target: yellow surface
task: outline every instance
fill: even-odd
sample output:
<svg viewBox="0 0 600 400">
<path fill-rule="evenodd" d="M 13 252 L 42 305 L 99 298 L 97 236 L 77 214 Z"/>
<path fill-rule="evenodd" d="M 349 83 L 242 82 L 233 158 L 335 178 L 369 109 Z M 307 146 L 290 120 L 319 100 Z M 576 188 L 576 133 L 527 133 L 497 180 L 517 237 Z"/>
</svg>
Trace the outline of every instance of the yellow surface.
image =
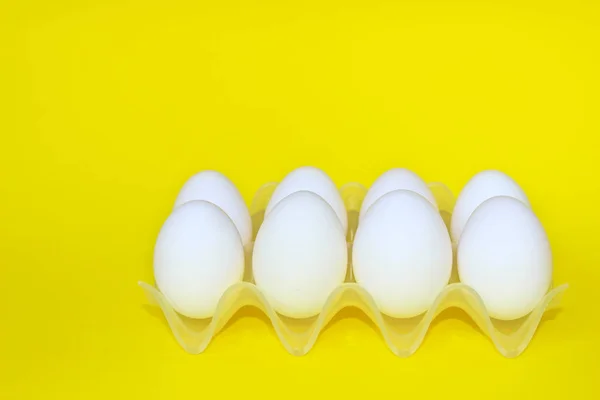
<svg viewBox="0 0 600 400">
<path fill-rule="evenodd" d="M 600 144 L 600 4 L 596 1 L 337 1 L 285 6 L 275 1 L 180 2 L 176 1 L 4 1 L 0 8 L 0 398 L 122 398 L 242 398 L 248 394 L 269 398 L 357 397 L 416 398 L 424 395 L 441 396 L 578 398 L 584 390 L 597 394 L 600 371 L 600 283 L 598 151 Z M 549 234 L 555 257 L 555 281 L 571 283 L 561 308 L 544 321 L 526 352 L 517 359 L 503 359 L 462 314 L 447 312 L 438 318 L 420 350 L 410 359 L 395 358 L 369 323 L 349 312 L 334 321 L 307 356 L 296 359 L 285 352 L 263 316 L 248 310 L 225 329 L 201 356 L 189 356 L 177 345 L 157 309 L 148 307 L 137 280 L 151 281 L 153 243 L 182 183 L 194 172 L 209 168 L 221 170 L 237 184 L 248 201 L 261 183 L 280 179 L 288 170 L 306 164 L 322 167 L 340 184 L 353 180 L 369 184 L 388 167 L 410 167 L 428 181 L 444 181 L 457 193 L 472 175 L 485 167 L 505 170 L 524 187 Z"/>
</svg>

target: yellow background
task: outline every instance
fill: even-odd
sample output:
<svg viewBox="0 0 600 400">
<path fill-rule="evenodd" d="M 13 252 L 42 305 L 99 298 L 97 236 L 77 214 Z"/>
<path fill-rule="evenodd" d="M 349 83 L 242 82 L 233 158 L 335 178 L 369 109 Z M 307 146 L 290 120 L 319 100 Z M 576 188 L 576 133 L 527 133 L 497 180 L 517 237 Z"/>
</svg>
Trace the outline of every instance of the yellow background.
<svg viewBox="0 0 600 400">
<path fill-rule="evenodd" d="M 600 374 L 600 277 L 598 153 L 600 146 L 600 3 L 596 1 L 322 1 L 306 2 L 246 1 L 2 1 L 0 10 L 0 398 L 81 398 L 83 393 L 101 398 L 212 398 L 248 396 L 310 398 L 441 396 L 577 398 L 586 389 L 590 398 L 597 394 Z M 351 314 L 336 319 L 305 358 L 288 356 L 262 314 L 245 312 L 217 336 L 203 355 L 189 356 L 178 346 L 157 309 L 148 306 L 137 280 L 152 281 L 152 248 L 160 226 L 169 213 L 180 185 L 192 174 L 206 168 L 221 170 L 237 184 L 248 202 L 260 184 L 278 179 L 299 165 L 314 165 L 325 169 L 339 185 L 354 180 L 368 185 L 387 168 L 408 167 L 428 181 L 443 181 L 456 193 L 476 171 L 487 168 L 502 169 L 521 183 L 548 232 L 555 255 L 555 282 L 571 284 L 560 311 L 545 319 L 528 349 L 517 359 L 504 359 L 463 314 L 449 311 L 439 317 L 416 354 L 408 359 L 395 358 L 369 323 Z"/>
</svg>

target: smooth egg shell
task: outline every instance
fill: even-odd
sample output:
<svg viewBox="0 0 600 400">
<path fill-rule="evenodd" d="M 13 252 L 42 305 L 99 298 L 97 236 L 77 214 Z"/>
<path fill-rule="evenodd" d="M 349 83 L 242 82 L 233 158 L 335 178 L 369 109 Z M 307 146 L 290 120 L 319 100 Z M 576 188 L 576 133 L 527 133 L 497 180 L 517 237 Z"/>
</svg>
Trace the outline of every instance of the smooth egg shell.
<svg viewBox="0 0 600 400">
<path fill-rule="evenodd" d="M 192 200 L 203 200 L 211 202 L 221 208 L 233 221 L 242 239 L 245 246 L 252 240 L 252 221 L 247 207 L 240 193 L 237 188 L 226 176 L 221 173 L 216 171 L 207 170 L 198 173 L 188 179 L 180 191 L 175 203 L 175 208 Z"/>
<path fill-rule="evenodd" d="M 284 315 L 295 318 L 311 317 L 320 313 L 328 297 L 335 288 L 343 282 L 346 274 L 348 253 L 344 230 L 334 211 L 324 199 L 312 192 L 300 191 L 290 195 L 277 204 L 264 221 L 256 237 L 253 252 L 253 272 L 256 285 L 265 295 L 276 311 Z"/>
<path fill-rule="evenodd" d="M 334 211 L 339 219 L 345 233 L 348 225 L 347 216 L 347 212 L 344 203 L 338 190 L 334 183 L 324 171 L 314 167 L 300 167 L 289 173 L 277 186 L 273 193 L 265 211 L 265 215 L 268 215 L 278 203 L 291 194 L 300 191 L 310 191 L 318 195 L 326 201 Z"/>
<path fill-rule="evenodd" d="M 388 193 L 400 189 L 409 190 L 419 194 L 425 198 L 433 205 L 437 208 L 437 203 L 432 192 L 426 183 L 416 174 L 408 169 L 400 168 L 396 168 L 387 171 L 380 176 L 372 185 L 369 189 L 362 203 L 359 217 L 361 220 L 368 210 L 379 198 Z"/>
<path fill-rule="evenodd" d="M 479 173 L 472 177 L 459 194 L 453 212 L 451 222 L 451 232 L 452 238 L 455 244 L 459 242 L 461 235 L 463 229 L 474 210 L 487 199 L 497 196 L 509 196 L 519 200 L 529 206 L 529 202 L 525 193 L 515 181 L 507 175 L 499 171 L 493 170 L 487 170 Z"/>
<path fill-rule="evenodd" d="M 383 195 L 369 209 L 360 223 L 353 244 L 352 258 L 353 270 L 356 281 L 370 293 L 381 311 L 389 316 L 406 318 L 418 315 L 426 311 L 449 281 L 452 269 L 452 245 L 447 229 L 437 209 L 421 195 L 407 190 L 396 190 Z"/>
<path fill-rule="evenodd" d="M 531 209 L 522 202 L 512 197 L 500 196 L 488 199 L 475 210 L 464 229 L 457 251 L 458 270 L 461 281 L 474 289 L 482 298 L 491 316 L 498 319 L 509 320 L 521 317 L 532 311 L 549 289 L 552 278 L 552 259 L 549 241 L 540 222 Z"/>
<path fill-rule="evenodd" d="M 157 286 L 176 311 L 190 318 L 206 318 L 212 316 L 219 300 L 228 287 L 242 279 L 244 268 L 244 249 L 238 232 L 232 220 L 217 206 L 209 202 L 196 200 L 188 202 L 174 209 L 163 225 L 157 239 L 154 251 L 154 273 Z"/>
</svg>

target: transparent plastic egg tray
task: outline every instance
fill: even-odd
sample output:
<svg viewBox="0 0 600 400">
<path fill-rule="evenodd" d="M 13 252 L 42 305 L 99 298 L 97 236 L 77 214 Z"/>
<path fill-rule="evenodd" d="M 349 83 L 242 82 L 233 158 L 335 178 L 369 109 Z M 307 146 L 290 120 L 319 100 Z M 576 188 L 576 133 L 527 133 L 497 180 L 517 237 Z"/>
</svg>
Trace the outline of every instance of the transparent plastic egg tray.
<svg viewBox="0 0 600 400">
<path fill-rule="evenodd" d="M 350 183 L 339 188 L 348 212 L 349 229 L 347 238 L 349 261 L 345 282 L 331 293 L 321 313 L 317 316 L 305 319 L 294 319 L 278 314 L 254 284 L 251 265 L 252 255 L 252 244 L 246 250 L 246 268 L 243 281 L 229 287 L 220 300 L 213 317 L 206 319 L 191 319 L 177 313 L 154 286 L 144 282 L 139 282 L 152 304 L 160 307 L 178 343 L 190 354 L 201 354 L 208 346 L 212 339 L 242 307 L 255 306 L 268 316 L 284 348 L 293 355 L 302 356 L 310 351 L 322 330 L 339 311 L 348 307 L 355 307 L 363 311 L 378 327 L 386 344 L 396 356 L 405 357 L 412 355 L 420 346 L 433 320 L 444 310 L 453 307 L 463 309 L 490 339 L 498 351 L 505 357 L 516 357 L 524 351 L 530 342 L 545 312 L 549 309 L 557 306 L 561 296 L 567 288 L 566 284 L 553 286 L 533 311 L 524 317 L 513 321 L 501 321 L 490 318 L 480 296 L 470 287 L 459 282 L 455 263 L 449 284 L 440 293 L 427 312 L 419 316 L 406 319 L 389 317 L 379 311 L 371 295 L 357 284 L 352 276 L 351 255 L 352 241 L 357 228 L 360 207 L 367 189 L 358 183 Z M 259 189 L 252 202 L 250 209 L 255 237 L 264 217 L 264 211 L 277 183 L 268 183 Z M 442 183 L 430 183 L 429 186 L 436 198 L 441 215 L 448 228 L 455 199 L 451 191 Z"/>
</svg>

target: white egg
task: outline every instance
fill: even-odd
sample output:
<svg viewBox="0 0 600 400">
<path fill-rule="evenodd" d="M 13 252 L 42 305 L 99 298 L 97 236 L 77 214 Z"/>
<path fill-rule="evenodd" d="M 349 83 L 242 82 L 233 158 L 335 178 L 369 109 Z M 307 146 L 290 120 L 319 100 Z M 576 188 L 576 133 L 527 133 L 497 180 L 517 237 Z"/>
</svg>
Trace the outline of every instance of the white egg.
<svg viewBox="0 0 600 400">
<path fill-rule="evenodd" d="M 157 239 L 154 251 L 154 273 L 158 288 L 176 311 L 190 318 L 206 318 L 212 316 L 219 300 L 227 288 L 242 279 L 244 268 L 244 249 L 238 232 L 232 220 L 217 206 L 209 202 L 194 200 L 175 208 L 162 227 Z"/>
<path fill-rule="evenodd" d="M 240 193 L 236 187 L 226 176 L 221 173 L 216 171 L 207 170 L 198 173 L 189 178 L 182 188 L 175 202 L 175 208 L 192 200 L 203 200 L 211 202 L 221 208 L 233 221 L 242 239 L 245 246 L 252 240 L 252 221 L 247 207 Z"/>
<path fill-rule="evenodd" d="M 321 312 L 328 297 L 337 286 L 343 283 L 346 274 L 348 253 L 344 230 L 334 211 L 326 201 L 317 194 L 307 191 L 299 191 L 288 196 L 277 204 L 264 221 L 256 237 L 253 253 L 253 272 L 256 285 L 265 295 L 276 311 L 284 315 L 295 318 L 311 317 Z"/>
<path fill-rule="evenodd" d="M 464 228 L 457 250 L 458 271 L 461 281 L 474 289 L 482 298 L 491 316 L 498 319 L 507 320 L 516 319 L 530 313 L 548 291 L 552 278 L 552 258 L 549 242 L 541 223 L 531 209 L 522 202 L 512 197 L 500 196 L 488 199 L 475 210 Z"/>
<path fill-rule="evenodd" d="M 437 208 L 437 203 L 433 194 L 427 184 L 416 174 L 408 169 L 400 168 L 395 168 L 387 171 L 378 178 L 369 189 L 362 203 L 359 217 L 361 220 L 371 206 L 382 196 L 392 191 L 401 189 L 408 190 L 415 192 L 426 198 L 432 204 Z"/>
<path fill-rule="evenodd" d="M 314 167 L 300 167 L 291 172 L 279 183 L 274 191 L 265 211 L 265 216 L 269 214 L 280 201 L 290 194 L 300 191 L 310 191 L 316 193 L 321 197 L 332 207 L 339 219 L 345 232 L 346 232 L 348 224 L 347 217 L 347 212 L 344 203 L 338 190 L 334 183 L 324 171 Z"/>
<path fill-rule="evenodd" d="M 409 190 L 396 190 L 383 195 L 369 208 L 358 228 L 354 241 L 352 253 L 353 270 L 356 281 L 372 295 L 380 310 L 389 316 L 407 318 L 421 314 L 429 308 L 449 281 L 452 269 L 453 258 L 451 241 L 445 224 L 437 209 L 421 195 Z"/>
<path fill-rule="evenodd" d="M 489 198 L 497 196 L 508 196 L 516 198 L 529 206 L 529 202 L 525 193 L 515 181 L 507 175 L 499 171 L 493 170 L 487 170 L 479 173 L 474 176 L 461 191 L 457 199 L 453 212 L 451 222 L 451 233 L 454 244 L 458 243 L 463 229 L 474 210 L 482 203 Z"/>
</svg>

